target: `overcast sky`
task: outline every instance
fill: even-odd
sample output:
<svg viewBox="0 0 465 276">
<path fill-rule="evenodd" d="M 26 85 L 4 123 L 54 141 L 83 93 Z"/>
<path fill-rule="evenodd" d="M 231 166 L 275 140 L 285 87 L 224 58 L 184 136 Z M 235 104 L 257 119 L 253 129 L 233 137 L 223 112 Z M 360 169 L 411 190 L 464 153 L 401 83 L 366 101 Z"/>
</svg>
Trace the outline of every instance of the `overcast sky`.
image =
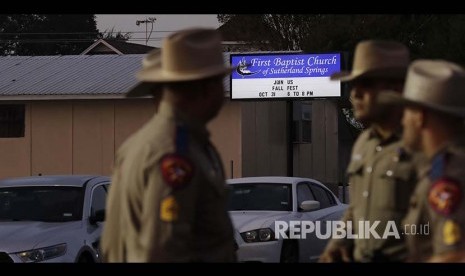
<svg viewBox="0 0 465 276">
<path fill-rule="evenodd" d="M 97 26 L 100 32 L 114 28 L 115 32 L 120 31 L 124 33 L 130 32 L 132 34 L 130 42 L 142 44 L 145 44 L 146 40 L 146 27 L 147 29 L 147 37 L 149 37 L 148 45 L 159 47 L 161 46 L 161 39 L 172 32 L 181 29 L 189 27 L 207 27 L 218 28 L 220 24 L 217 19 L 216 14 L 96 14 Z M 137 26 L 135 21 L 146 21 L 151 17 L 156 19 L 153 25 L 153 30 L 150 35 L 150 31 L 152 27 L 152 23 L 142 23 Z"/>
</svg>

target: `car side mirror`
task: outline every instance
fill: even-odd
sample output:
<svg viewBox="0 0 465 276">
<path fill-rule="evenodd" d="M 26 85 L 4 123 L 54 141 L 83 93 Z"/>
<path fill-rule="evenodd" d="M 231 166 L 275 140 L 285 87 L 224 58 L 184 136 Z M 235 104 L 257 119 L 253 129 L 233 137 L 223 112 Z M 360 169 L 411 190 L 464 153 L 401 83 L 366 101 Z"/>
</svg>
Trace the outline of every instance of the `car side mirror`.
<svg viewBox="0 0 465 276">
<path fill-rule="evenodd" d="M 89 222 L 92 224 L 96 224 L 98 222 L 103 222 L 105 219 L 105 210 L 97 210 L 96 212 L 89 217 Z"/>
<path fill-rule="evenodd" d="M 299 206 L 302 211 L 312 211 L 320 209 L 320 203 L 319 201 L 311 200 L 308 200 L 301 202 L 300 206 Z"/>
</svg>

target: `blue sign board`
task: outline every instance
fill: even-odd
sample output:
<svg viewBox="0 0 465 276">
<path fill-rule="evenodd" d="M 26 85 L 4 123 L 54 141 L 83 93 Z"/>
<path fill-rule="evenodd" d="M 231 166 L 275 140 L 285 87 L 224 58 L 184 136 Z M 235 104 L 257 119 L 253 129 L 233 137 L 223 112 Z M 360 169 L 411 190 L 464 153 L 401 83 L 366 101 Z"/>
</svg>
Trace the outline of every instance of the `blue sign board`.
<svg viewBox="0 0 465 276">
<path fill-rule="evenodd" d="M 291 53 L 281 54 L 231 54 L 231 66 L 238 66 L 231 75 L 231 99 L 267 99 L 314 98 L 339 97 L 341 94 L 341 86 L 339 81 L 331 81 L 330 76 L 334 73 L 341 71 L 341 53 L 325 53 L 319 54 Z"/>
</svg>

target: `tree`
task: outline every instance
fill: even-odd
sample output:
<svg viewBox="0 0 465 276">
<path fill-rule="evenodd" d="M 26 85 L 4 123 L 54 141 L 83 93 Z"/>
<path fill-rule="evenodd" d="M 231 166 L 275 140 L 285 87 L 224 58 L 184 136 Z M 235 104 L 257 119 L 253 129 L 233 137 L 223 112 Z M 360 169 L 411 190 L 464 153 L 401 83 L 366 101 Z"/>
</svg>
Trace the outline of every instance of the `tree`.
<svg viewBox="0 0 465 276">
<path fill-rule="evenodd" d="M 129 32 L 123 33 L 120 31 L 115 31 L 114 28 L 109 29 L 111 30 L 106 29 L 103 33 L 99 33 L 99 38 L 101 38 L 107 40 L 115 40 L 127 42 L 126 41 L 132 38 L 132 33 Z"/>
<path fill-rule="evenodd" d="M 283 15 L 273 14 L 252 15 L 218 14 L 218 19 L 221 24 L 236 19 L 239 25 L 229 29 L 233 32 L 238 29 L 242 31 L 240 35 L 250 37 L 258 41 L 267 39 L 267 50 L 273 51 L 284 50 L 301 50 L 305 52 L 327 52 L 340 51 L 347 52 L 349 60 L 348 64 L 352 64 L 353 51 L 358 42 L 365 39 L 378 39 L 393 40 L 401 42 L 408 46 L 411 52 L 412 59 L 425 58 L 437 58 L 446 59 L 460 64 L 465 65 L 465 52 L 462 48 L 465 43 L 465 15 L 453 15 L 403 14 L 399 15 L 391 14 L 370 15 L 366 14 L 317 14 L 303 15 L 287 14 Z M 343 86 L 345 91 L 339 102 L 341 108 L 351 126 L 358 130 L 362 126 L 354 120 L 351 112 L 347 85 Z M 245 28 L 240 28 L 242 23 Z"/>
<path fill-rule="evenodd" d="M 225 23 L 237 18 L 236 29 L 241 31 L 243 36 L 251 37 L 255 40 L 268 40 L 269 50 L 300 50 L 308 52 L 337 51 L 343 51 L 352 52 L 358 42 L 365 39 L 380 39 L 395 40 L 403 43 L 410 48 L 413 59 L 422 58 L 444 58 L 465 65 L 465 52 L 461 49 L 465 42 L 465 15 L 459 14 L 448 15 L 414 14 L 380 14 L 376 15 L 364 14 L 316 14 L 304 15 L 286 14 L 282 15 L 276 14 L 247 15 L 225 14 L 218 14 L 219 23 Z"/>
<path fill-rule="evenodd" d="M 311 23 L 305 20 L 309 18 L 307 15 L 275 15 L 268 14 L 252 15 L 220 14 L 217 16 L 220 23 L 227 23 L 234 26 L 225 29 L 221 27 L 219 28 L 227 32 L 228 37 L 237 38 L 234 40 L 244 40 L 253 41 L 254 44 L 261 43 L 267 46 L 268 50 L 296 50 L 300 49 L 300 40 L 306 36 L 306 31 Z"/>
<path fill-rule="evenodd" d="M 50 14 L 9 14 L 4 15 L 0 15 L 0 55 L 62 55 L 79 54 L 97 38 L 99 34 L 96 26 L 95 15 L 91 14 L 72 14 L 68 15 Z"/>
</svg>

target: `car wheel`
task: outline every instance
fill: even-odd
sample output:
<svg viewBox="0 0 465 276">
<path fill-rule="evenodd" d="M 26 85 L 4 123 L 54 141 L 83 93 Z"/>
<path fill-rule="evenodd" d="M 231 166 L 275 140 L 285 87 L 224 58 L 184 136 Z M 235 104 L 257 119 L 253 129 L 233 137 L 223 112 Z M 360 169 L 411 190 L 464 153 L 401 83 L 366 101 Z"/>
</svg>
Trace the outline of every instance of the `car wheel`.
<svg viewBox="0 0 465 276">
<path fill-rule="evenodd" d="M 298 245 L 296 241 L 284 241 L 282 246 L 281 253 L 280 262 L 283 263 L 296 263 L 300 260 L 299 259 Z"/>
</svg>

